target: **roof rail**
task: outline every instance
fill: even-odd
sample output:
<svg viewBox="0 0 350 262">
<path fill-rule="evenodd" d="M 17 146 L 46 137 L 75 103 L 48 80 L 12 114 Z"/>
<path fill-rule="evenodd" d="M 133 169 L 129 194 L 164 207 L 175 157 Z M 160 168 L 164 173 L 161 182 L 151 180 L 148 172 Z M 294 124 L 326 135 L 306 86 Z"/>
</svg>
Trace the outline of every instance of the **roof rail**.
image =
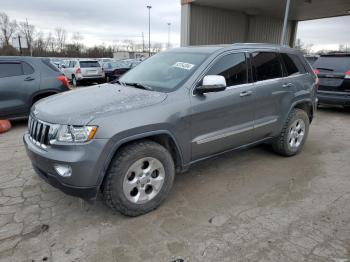
<svg viewBox="0 0 350 262">
<path fill-rule="evenodd" d="M 253 45 L 251 46 L 257 45 L 262 46 L 277 47 L 285 47 L 290 48 L 290 46 L 288 45 L 281 45 L 273 43 L 250 43 L 238 42 L 236 43 L 231 44 L 234 45 Z"/>
</svg>

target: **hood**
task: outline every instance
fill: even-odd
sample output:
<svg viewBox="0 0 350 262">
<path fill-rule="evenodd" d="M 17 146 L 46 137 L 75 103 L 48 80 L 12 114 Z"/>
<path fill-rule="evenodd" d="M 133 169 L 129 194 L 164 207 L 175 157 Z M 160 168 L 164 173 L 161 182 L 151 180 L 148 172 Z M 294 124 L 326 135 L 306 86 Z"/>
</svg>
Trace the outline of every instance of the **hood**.
<svg viewBox="0 0 350 262">
<path fill-rule="evenodd" d="M 167 96 L 165 93 L 144 90 L 131 87 L 114 84 L 104 84 L 88 87 L 84 87 L 74 90 L 51 96 L 42 100 L 41 100 L 32 107 L 32 113 L 38 119 L 49 123 L 62 124 L 85 125 L 94 119 L 107 113 L 119 113 L 152 105 L 162 102 Z"/>
</svg>

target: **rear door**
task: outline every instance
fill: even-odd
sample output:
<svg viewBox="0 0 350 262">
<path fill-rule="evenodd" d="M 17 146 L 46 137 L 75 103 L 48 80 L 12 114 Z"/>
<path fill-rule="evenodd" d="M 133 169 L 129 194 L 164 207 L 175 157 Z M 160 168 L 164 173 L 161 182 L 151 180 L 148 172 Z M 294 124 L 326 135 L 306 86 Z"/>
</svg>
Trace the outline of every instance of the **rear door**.
<svg viewBox="0 0 350 262">
<path fill-rule="evenodd" d="M 30 99 L 32 94 L 39 90 L 40 86 L 40 76 L 39 72 L 36 72 L 32 66 L 28 62 L 14 61 L 0 61 L 0 116 L 6 116 L 10 117 L 19 116 L 25 116 L 27 113 L 31 105 Z"/>
<path fill-rule="evenodd" d="M 225 77 L 227 85 L 226 90 L 221 92 L 202 94 L 191 94 L 192 114 L 191 120 L 192 124 L 191 132 L 192 136 L 192 161 L 196 160 L 213 154 L 241 146 L 252 142 L 252 134 L 254 115 L 254 110 L 253 99 L 254 95 L 253 84 L 248 82 L 248 71 L 246 57 L 244 53 L 234 53 L 230 54 L 226 54 L 216 60 L 212 65 L 205 75 L 221 75 Z"/>
<path fill-rule="evenodd" d="M 315 62 L 313 66 L 317 71 L 318 76 L 320 81 L 319 91 L 332 92 L 341 92 L 346 94 L 350 94 L 350 55 L 325 55 L 327 56 L 322 56 Z"/>
<path fill-rule="evenodd" d="M 305 95 L 305 97 L 309 97 L 311 91 L 309 86 L 312 86 L 314 80 L 308 73 L 301 59 L 297 54 L 289 53 L 281 53 L 281 57 L 283 62 L 284 74 L 285 78 L 284 79 L 284 86 L 287 91 L 291 91 L 293 95 L 294 94 L 299 94 L 300 96 Z M 289 110 L 286 107 L 285 110 Z"/>
<path fill-rule="evenodd" d="M 254 102 L 255 106 L 254 129 L 254 138 L 256 141 L 275 135 L 279 122 L 282 118 L 285 106 L 290 106 L 290 101 L 292 97 L 291 87 L 286 87 L 283 75 L 283 69 L 279 53 L 272 51 L 258 51 L 251 54 L 252 64 L 252 68 L 255 84 L 254 82 L 255 90 L 255 98 Z"/>
</svg>

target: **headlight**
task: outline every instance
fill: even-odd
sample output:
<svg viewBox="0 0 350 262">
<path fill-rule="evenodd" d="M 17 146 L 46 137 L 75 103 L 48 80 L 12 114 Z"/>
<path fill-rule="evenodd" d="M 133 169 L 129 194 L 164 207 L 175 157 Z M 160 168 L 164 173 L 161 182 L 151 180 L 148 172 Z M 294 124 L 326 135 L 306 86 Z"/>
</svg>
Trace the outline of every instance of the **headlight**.
<svg viewBox="0 0 350 262">
<path fill-rule="evenodd" d="M 94 136 L 97 130 L 97 126 L 77 126 L 65 125 L 61 125 L 58 130 L 55 140 L 55 141 L 59 142 L 74 143 L 82 143 L 90 141 Z"/>
</svg>

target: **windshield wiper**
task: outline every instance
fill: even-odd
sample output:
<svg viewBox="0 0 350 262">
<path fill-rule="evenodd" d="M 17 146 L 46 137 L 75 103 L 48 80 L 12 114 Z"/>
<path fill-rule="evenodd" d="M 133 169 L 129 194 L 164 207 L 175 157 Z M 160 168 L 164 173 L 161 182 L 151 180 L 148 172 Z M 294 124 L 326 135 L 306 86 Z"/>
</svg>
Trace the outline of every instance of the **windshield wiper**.
<svg viewBox="0 0 350 262">
<path fill-rule="evenodd" d="M 114 83 L 125 86 L 125 83 L 120 81 L 121 80 L 114 80 L 110 82 L 113 83 L 114 85 Z"/>
<path fill-rule="evenodd" d="M 120 82 L 123 84 L 128 86 L 132 86 L 137 88 L 146 90 L 151 91 L 152 91 L 154 90 L 150 87 L 146 85 L 140 83 L 124 82 Z"/>
<path fill-rule="evenodd" d="M 333 69 L 327 68 L 317 67 L 317 69 L 328 71 L 335 71 Z"/>
</svg>

